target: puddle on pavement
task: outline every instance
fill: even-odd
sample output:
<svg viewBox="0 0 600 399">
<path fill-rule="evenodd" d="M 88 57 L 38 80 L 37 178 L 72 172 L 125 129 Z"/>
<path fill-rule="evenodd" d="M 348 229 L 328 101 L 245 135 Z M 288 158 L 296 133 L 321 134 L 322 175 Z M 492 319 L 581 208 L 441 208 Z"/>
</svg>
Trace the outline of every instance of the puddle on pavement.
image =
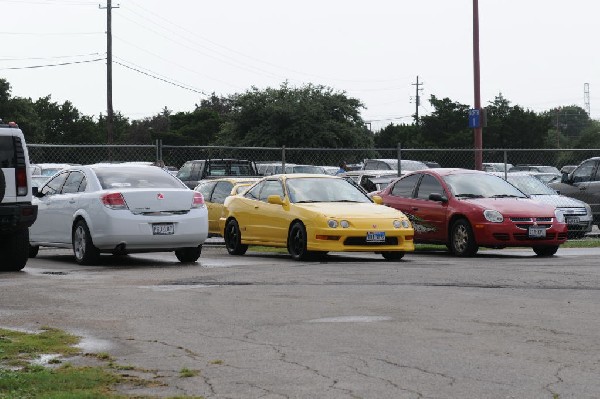
<svg viewBox="0 0 600 399">
<path fill-rule="evenodd" d="M 89 337 L 82 337 L 80 341 L 76 346 L 82 349 L 82 351 L 87 352 L 93 353 L 104 352 L 108 350 L 113 346 L 110 341 Z"/>
<path fill-rule="evenodd" d="M 146 286 L 140 286 L 137 288 L 145 289 L 149 289 L 149 290 L 162 292 L 169 291 L 177 291 L 182 290 L 199 289 L 216 287 L 220 286 L 218 284 L 214 284 L 210 285 L 206 284 L 184 284 L 182 285 L 168 285 Z"/>
</svg>

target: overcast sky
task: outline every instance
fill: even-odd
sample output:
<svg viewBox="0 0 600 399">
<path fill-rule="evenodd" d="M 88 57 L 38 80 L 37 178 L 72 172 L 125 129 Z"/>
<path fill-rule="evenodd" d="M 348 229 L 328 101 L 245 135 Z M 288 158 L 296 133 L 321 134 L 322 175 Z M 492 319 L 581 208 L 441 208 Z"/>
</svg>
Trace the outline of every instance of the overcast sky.
<svg viewBox="0 0 600 399">
<path fill-rule="evenodd" d="M 473 0 L 212 0 L 113 0 L 112 20 L 113 44 L 113 108 L 130 119 L 139 119 L 157 114 L 165 107 L 175 112 L 193 110 L 195 105 L 212 93 L 225 96 L 252 88 L 278 87 L 286 80 L 293 86 L 300 87 L 308 83 L 325 85 L 364 102 L 363 119 L 371 123 L 374 130 L 390 123 L 410 123 L 415 112 L 416 78 L 422 83 L 420 115 L 429 114 L 432 108 L 427 100 L 432 95 L 473 106 Z M 479 0 L 482 105 L 486 105 L 500 93 L 512 103 L 537 112 L 563 105 L 578 105 L 585 108 L 584 85 L 589 83 L 589 99 L 592 119 L 600 119 L 600 53 L 596 47 L 600 32 L 600 3 L 596 0 Z M 0 77 L 9 80 L 13 96 L 37 98 L 49 95 L 56 102 L 71 101 L 84 115 L 106 114 L 106 8 L 106 1 L 76 0 L 0 0 L 2 23 L 0 27 Z"/>
</svg>

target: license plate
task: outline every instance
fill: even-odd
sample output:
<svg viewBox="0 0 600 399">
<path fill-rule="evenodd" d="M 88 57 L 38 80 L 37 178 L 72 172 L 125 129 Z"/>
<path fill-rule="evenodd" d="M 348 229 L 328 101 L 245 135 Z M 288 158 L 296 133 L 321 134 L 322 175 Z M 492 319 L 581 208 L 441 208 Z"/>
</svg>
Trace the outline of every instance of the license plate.
<svg viewBox="0 0 600 399">
<path fill-rule="evenodd" d="M 530 226 L 528 232 L 529 237 L 532 238 L 539 238 L 546 237 L 546 230 L 544 227 Z"/>
<path fill-rule="evenodd" d="M 367 232 L 366 241 L 369 242 L 385 242 L 385 232 Z"/>
<path fill-rule="evenodd" d="M 170 235 L 174 234 L 174 225 L 171 223 L 162 223 L 158 224 L 153 224 L 152 227 L 153 235 Z"/>
<path fill-rule="evenodd" d="M 567 224 L 579 224 L 580 220 L 579 217 L 566 217 L 565 220 Z"/>
</svg>

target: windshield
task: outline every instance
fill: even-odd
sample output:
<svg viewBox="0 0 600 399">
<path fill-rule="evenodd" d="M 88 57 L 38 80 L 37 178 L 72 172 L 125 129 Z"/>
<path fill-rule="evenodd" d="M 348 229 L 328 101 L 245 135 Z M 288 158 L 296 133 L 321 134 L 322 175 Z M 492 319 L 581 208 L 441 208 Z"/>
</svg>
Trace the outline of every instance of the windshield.
<svg viewBox="0 0 600 399">
<path fill-rule="evenodd" d="M 344 179 L 311 177 L 304 177 L 302 178 L 290 178 L 286 180 L 287 189 L 292 203 L 327 202 L 353 202 L 368 203 L 372 202 L 367 196 L 352 184 Z"/>
<path fill-rule="evenodd" d="M 527 198 L 524 194 L 515 187 L 501 178 L 490 174 L 469 173 L 453 174 L 442 177 L 449 187 L 452 193 L 456 197 L 483 198 L 515 197 L 520 198 Z"/>
<path fill-rule="evenodd" d="M 520 190 L 526 194 L 531 195 L 556 195 L 556 191 L 549 187 L 536 177 L 532 176 L 511 176 L 509 173 L 508 178 L 508 182 L 514 185 Z"/>
</svg>

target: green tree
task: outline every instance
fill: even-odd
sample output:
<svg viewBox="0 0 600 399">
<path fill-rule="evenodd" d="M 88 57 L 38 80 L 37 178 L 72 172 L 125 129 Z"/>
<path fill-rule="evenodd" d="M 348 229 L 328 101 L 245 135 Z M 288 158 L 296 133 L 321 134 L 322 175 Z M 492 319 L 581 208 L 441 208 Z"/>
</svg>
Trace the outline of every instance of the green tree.
<svg viewBox="0 0 600 399">
<path fill-rule="evenodd" d="M 487 126 L 483 130 L 483 144 L 484 148 L 543 148 L 547 138 L 548 130 L 550 126 L 548 117 L 544 115 L 539 115 L 530 110 L 526 110 L 519 106 L 512 106 L 509 101 L 500 94 L 486 107 L 487 113 Z"/>
<path fill-rule="evenodd" d="M 231 111 L 217 138 L 218 144 L 242 146 L 270 146 L 344 148 L 372 147 L 372 134 L 366 128 L 359 111 L 363 106 L 359 100 L 347 97 L 344 92 L 337 92 L 330 88 L 309 84 L 299 88 L 293 88 L 284 82 L 279 88 L 268 88 L 262 91 L 255 87 L 242 94 L 237 94 L 231 97 Z"/>
<path fill-rule="evenodd" d="M 396 148 L 399 142 L 403 148 L 419 148 L 422 144 L 422 133 L 420 125 L 410 125 L 406 124 L 396 125 L 390 123 L 390 124 L 375 134 L 374 139 L 374 144 L 376 148 Z"/>
<path fill-rule="evenodd" d="M 448 98 L 439 99 L 432 94 L 429 101 L 435 110 L 429 115 L 421 117 L 421 125 L 423 141 L 424 146 L 436 148 L 467 148 L 473 146 L 473 130 L 468 128 L 468 114 L 469 106 L 452 101 Z"/>
</svg>

